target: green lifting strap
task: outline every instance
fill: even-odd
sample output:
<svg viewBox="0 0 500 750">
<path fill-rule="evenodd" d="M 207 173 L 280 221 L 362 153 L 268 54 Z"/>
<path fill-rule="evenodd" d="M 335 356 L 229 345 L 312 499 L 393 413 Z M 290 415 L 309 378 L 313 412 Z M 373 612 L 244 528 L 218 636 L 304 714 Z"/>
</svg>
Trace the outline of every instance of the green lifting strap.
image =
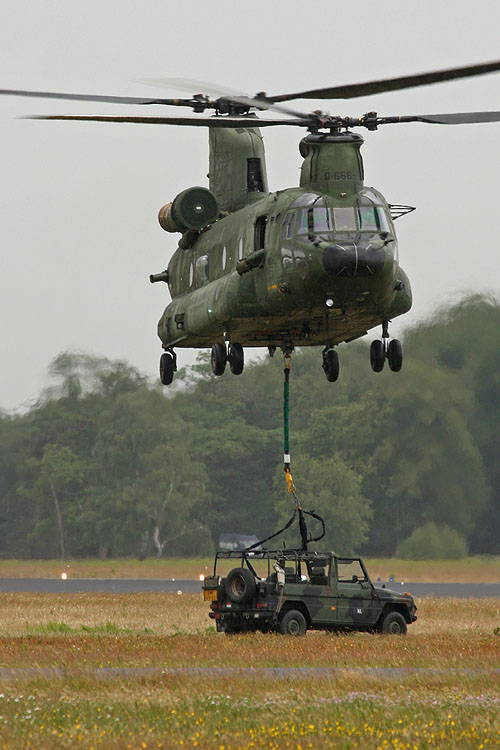
<svg viewBox="0 0 500 750">
<path fill-rule="evenodd" d="M 284 357 L 284 405 L 283 409 L 284 423 L 284 465 L 285 471 L 290 471 L 290 449 L 289 416 L 289 402 L 290 394 L 289 387 L 290 365 L 290 357 Z"/>
</svg>

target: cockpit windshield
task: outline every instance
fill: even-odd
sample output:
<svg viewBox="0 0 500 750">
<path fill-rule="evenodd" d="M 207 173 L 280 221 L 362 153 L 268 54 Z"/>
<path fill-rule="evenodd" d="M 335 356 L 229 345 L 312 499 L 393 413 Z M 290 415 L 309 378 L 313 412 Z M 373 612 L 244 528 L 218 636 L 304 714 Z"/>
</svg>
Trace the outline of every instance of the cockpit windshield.
<svg viewBox="0 0 500 750">
<path fill-rule="evenodd" d="M 374 233 L 391 232 L 390 227 L 384 206 L 367 205 L 342 207 L 331 207 L 317 204 L 313 206 L 298 208 L 296 212 L 297 216 L 294 235 L 322 235 L 333 232 L 369 232 Z M 291 229 L 291 223 L 287 225 L 288 233 Z"/>
</svg>

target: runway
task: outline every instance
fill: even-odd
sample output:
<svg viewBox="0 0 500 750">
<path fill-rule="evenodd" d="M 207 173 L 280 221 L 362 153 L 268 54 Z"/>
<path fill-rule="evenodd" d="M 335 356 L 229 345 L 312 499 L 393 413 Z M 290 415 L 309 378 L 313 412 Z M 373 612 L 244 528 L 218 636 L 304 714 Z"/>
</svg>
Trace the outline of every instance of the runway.
<svg viewBox="0 0 500 750">
<path fill-rule="evenodd" d="M 90 593 L 126 594 L 152 592 L 177 594 L 192 593 L 201 593 L 201 584 L 200 580 L 176 579 L 90 579 L 28 578 L 1 578 L 0 583 L 0 593 L 10 593 L 21 592 L 61 594 Z M 500 597 L 500 583 L 444 583 L 404 582 L 385 582 L 386 588 L 398 592 L 409 592 L 417 598 L 427 596 L 469 598 Z M 383 585 L 377 582 L 377 586 Z"/>
</svg>

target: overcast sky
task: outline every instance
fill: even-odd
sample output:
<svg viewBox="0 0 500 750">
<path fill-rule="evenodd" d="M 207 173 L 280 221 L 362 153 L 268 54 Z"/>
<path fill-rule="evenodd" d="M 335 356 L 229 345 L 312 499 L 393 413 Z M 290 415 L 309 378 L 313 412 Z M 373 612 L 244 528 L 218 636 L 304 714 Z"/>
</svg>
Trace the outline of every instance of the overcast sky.
<svg viewBox="0 0 500 750">
<path fill-rule="evenodd" d="M 31 121 L 17 118 L 28 113 L 144 114 L 144 108 L 0 97 L 1 151 L 0 234 L 2 264 L 0 306 L 2 324 L 0 406 L 11 410 L 30 402 L 47 382 L 47 364 L 67 348 L 127 360 L 154 377 L 161 349 L 156 334 L 156 322 L 169 300 L 165 284 L 149 285 L 148 276 L 165 268 L 178 238 L 162 231 L 156 220 L 158 208 L 190 185 L 207 185 L 208 135 L 204 129 L 118 124 Z M 488 0 L 441 2 L 437 0 L 329 2 L 288 0 L 269 2 L 134 0 L 0 0 L 0 88 L 11 88 L 141 96 L 190 95 L 198 91 L 156 90 L 138 81 L 150 77 L 179 77 L 210 81 L 252 94 L 262 90 L 274 94 L 500 59 L 500 4 Z M 417 205 L 417 211 L 397 222 L 401 263 L 412 281 L 415 308 L 392 329 L 393 333 L 431 313 L 438 306 L 470 290 L 500 292 L 499 205 L 500 123 L 465 126 L 396 125 L 363 134 L 366 184 L 378 187 L 390 202 Z M 373 109 L 382 115 L 500 110 L 500 73 L 479 78 L 345 102 L 303 102 L 301 109 L 321 109 L 356 116 Z M 303 132 L 294 128 L 264 130 L 270 189 L 297 185 L 301 160 L 296 148 Z M 179 351 L 180 366 L 193 361 L 194 353 Z"/>
</svg>

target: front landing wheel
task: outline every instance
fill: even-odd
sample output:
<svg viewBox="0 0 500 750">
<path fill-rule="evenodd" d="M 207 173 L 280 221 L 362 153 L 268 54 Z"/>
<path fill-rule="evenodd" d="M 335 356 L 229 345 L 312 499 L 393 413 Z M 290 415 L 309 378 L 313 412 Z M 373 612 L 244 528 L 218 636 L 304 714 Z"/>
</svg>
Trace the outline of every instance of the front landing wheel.
<svg viewBox="0 0 500 750">
<path fill-rule="evenodd" d="M 380 340 L 376 340 L 371 343 L 370 348 L 370 361 L 371 367 L 374 372 L 381 372 L 384 366 L 385 359 L 385 355 L 383 343 Z"/>
<path fill-rule="evenodd" d="M 394 372 L 398 372 L 401 370 L 402 366 L 403 359 L 402 346 L 399 340 L 394 339 L 390 341 L 388 348 L 387 355 L 390 370 Z"/>
<path fill-rule="evenodd" d="M 326 378 L 329 382 L 333 382 L 337 381 L 339 374 L 339 360 L 338 355 L 336 351 L 332 349 L 329 349 L 323 352 L 323 360 L 322 367 L 325 373 Z"/>
</svg>

